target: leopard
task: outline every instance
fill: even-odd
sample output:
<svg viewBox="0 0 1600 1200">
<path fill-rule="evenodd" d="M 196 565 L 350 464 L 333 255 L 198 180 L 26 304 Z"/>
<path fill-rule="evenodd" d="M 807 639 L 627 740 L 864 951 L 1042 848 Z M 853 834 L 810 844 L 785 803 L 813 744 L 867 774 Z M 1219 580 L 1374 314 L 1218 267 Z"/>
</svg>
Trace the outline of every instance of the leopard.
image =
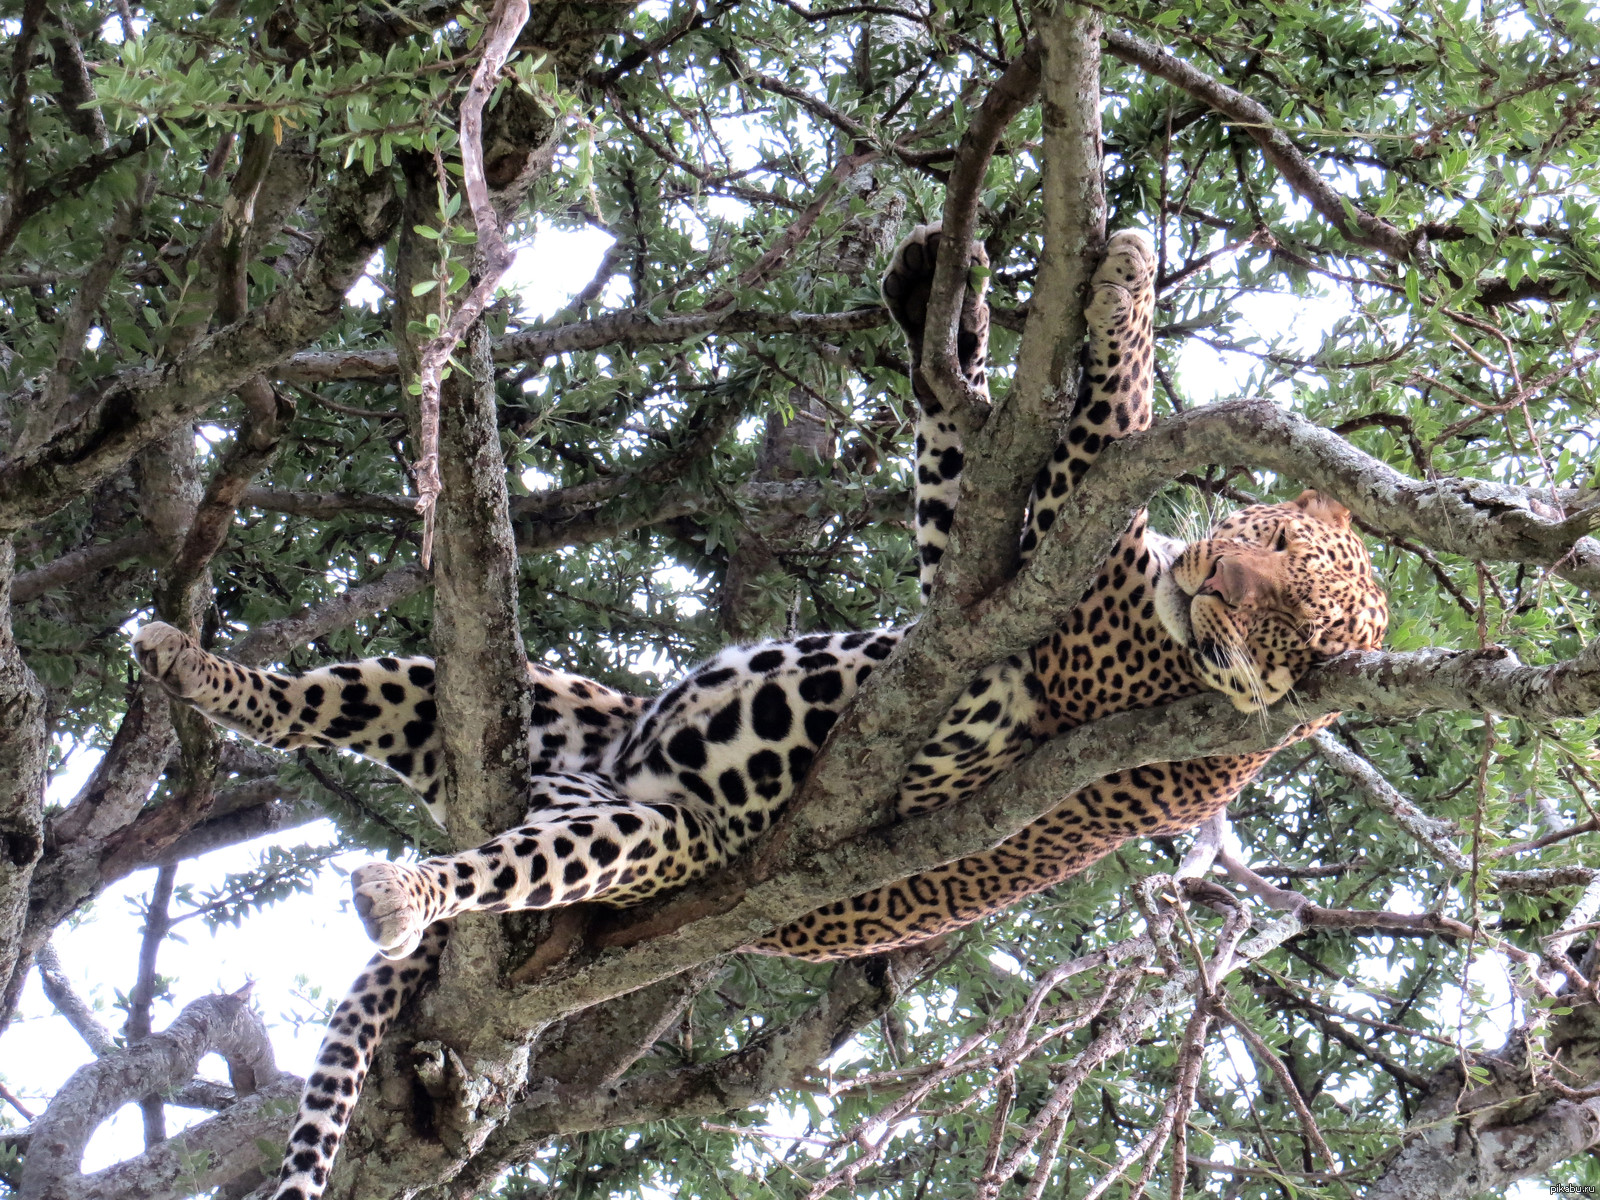
<svg viewBox="0 0 1600 1200">
<path fill-rule="evenodd" d="M 860 688 L 895 651 L 909 627 L 801 635 L 723 649 L 653 698 L 637 696 L 531 661 L 525 817 L 519 825 L 465 852 L 363 866 L 350 875 L 354 908 L 378 949 L 332 1016 L 290 1134 L 274 1200 L 316 1200 L 323 1190 L 378 1045 L 403 1006 L 436 975 L 451 919 L 464 912 L 545 909 L 589 900 L 623 908 L 708 875 L 744 851 L 779 819 Z M 1310 666 L 1345 651 L 1381 646 L 1388 610 L 1365 547 L 1343 505 L 1312 490 L 1287 503 L 1248 505 L 1189 544 L 1153 531 L 1142 508 L 1106 557 L 1085 596 L 1047 639 L 978 673 L 948 710 L 905 772 L 895 810 L 903 818 L 961 803 L 1044 741 L 1099 718 L 1215 690 L 1242 712 L 1259 712 L 1285 698 Z M 1107 774 L 994 848 L 824 907 L 756 940 L 745 950 L 821 962 L 880 953 L 958 930 L 1076 874 L 1131 839 L 1182 834 L 1234 800 L 1275 751 L 1332 721 L 1326 716 L 1297 727 L 1278 747 L 1250 754 L 1156 764 Z M 386 656 L 299 672 L 251 669 L 206 651 L 189 633 L 152 621 L 132 638 L 135 661 L 173 697 L 223 727 L 278 750 L 320 746 L 348 751 L 392 771 L 442 825 L 443 747 L 430 658 Z M 1024 567 L 1104 448 L 1152 423 L 1156 259 L 1148 236 L 1128 229 L 1112 235 L 1091 282 L 1080 384 L 1060 441 L 1035 478 L 1014 565 Z M 919 583 L 925 596 L 937 585 L 964 468 L 959 424 L 941 411 L 922 369 L 923 322 L 943 235 L 938 224 L 917 227 L 895 250 L 881 286 L 885 305 L 908 339 L 915 404 L 914 517 Z M 974 394 L 988 403 L 987 258 L 974 243 L 958 330 L 958 364 Z"/>
</svg>

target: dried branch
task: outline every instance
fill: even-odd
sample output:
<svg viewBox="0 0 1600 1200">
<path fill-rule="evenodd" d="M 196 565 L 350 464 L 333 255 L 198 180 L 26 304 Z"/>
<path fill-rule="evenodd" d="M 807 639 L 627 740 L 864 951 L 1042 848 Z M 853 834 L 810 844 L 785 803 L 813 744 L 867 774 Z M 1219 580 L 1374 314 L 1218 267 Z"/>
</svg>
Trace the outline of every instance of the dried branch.
<svg viewBox="0 0 1600 1200">
<path fill-rule="evenodd" d="M 529 0 L 498 0 L 480 40 L 480 59 L 459 110 L 459 143 L 465 190 L 477 235 L 477 280 L 469 294 L 458 304 L 439 334 L 419 349 L 421 455 L 416 465 L 417 509 L 424 519 L 421 560 L 424 569 L 430 565 L 434 530 L 434 509 L 442 484 L 439 467 L 439 424 L 440 386 L 444 366 L 467 331 L 481 316 L 514 256 L 504 243 L 500 228 L 500 216 L 491 202 L 484 170 L 482 138 L 482 113 L 529 14 Z"/>
<path fill-rule="evenodd" d="M 1327 730 L 1312 737 L 1319 756 L 1418 841 L 1431 856 L 1452 870 L 1462 872 L 1470 870 L 1471 862 L 1452 842 L 1461 833 L 1452 823 L 1429 817 L 1404 797 L 1364 758 L 1344 746 Z"/>
<path fill-rule="evenodd" d="M 1277 1053 L 1245 1022 L 1219 1000 L 1213 1004 L 1214 1011 L 1237 1031 L 1249 1047 L 1254 1057 L 1271 1071 L 1295 1113 L 1307 1142 L 1330 1171 L 1337 1167 L 1337 1162 L 1323 1137 L 1298 1083 Z"/>
</svg>

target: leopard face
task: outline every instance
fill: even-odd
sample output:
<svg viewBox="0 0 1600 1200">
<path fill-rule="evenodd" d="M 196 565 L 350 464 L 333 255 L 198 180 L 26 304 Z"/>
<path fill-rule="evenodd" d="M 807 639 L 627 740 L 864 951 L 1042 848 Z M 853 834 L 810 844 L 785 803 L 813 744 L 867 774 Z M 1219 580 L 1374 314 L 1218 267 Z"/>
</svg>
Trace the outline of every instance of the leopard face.
<svg viewBox="0 0 1600 1200">
<path fill-rule="evenodd" d="M 1223 520 L 1208 537 L 1185 547 L 1156 584 L 1156 612 L 1171 637 L 1189 652 L 1194 673 L 1206 685 L 1225 694 L 1241 712 L 1259 711 L 1283 698 L 1313 662 L 1353 649 L 1371 649 L 1380 646 L 1387 626 L 1387 605 L 1360 537 L 1350 529 L 1350 514 L 1343 506 L 1308 489 L 1292 503 L 1251 506 Z"/>
</svg>

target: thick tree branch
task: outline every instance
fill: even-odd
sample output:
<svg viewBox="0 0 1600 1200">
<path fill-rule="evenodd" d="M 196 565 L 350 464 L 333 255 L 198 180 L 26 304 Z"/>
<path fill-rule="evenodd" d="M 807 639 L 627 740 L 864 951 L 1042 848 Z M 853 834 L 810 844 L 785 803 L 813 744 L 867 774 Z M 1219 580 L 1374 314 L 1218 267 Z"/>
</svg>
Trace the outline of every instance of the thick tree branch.
<svg viewBox="0 0 1600 1200">
<path fill-rule="evenodd" d="M 1363 1194 L 1366 1200 L 1462 1200 L 1484 1194 L 1501 1194 L 1514 1181 L 1540 1175 L 1554 1165 L 1600 1145 L 1600 1098 L 1584 1092 L 1600 1082 L 1600 1004 L 1579 1003 L 1551 1021 L 1547 1034 L 1525 1028 L 1514 1030 L 1502 1051 L 1473 1057 L 1472 1065 L 1481 1069 L 1470 1082 L 1464 1082 L 1459 1063 L 1452 1062 L 1433 1077 L 1412 1119 L 1404 1146 Z"/>
<path fill-rule="evenodd" d="M 976 436 L 968 438 L 960 500 L 938 586 L 963 606 L 989 591 L 1012 565 L 1033 475 L 1052 449 L 1077 389 L 1077 370 L 1086 329 L 1083 314 L 1089 280 L 1101 254 L 1105 238 L 1101 151 L 1098 15 L 1077 6 L 1065 5 L 1039 23 L 1039 70 L 1044 148 L 1043 159 L 1044 240 L 1013 387 Z"/>
<path fill-rule="evenodd" d="M 718 1115 L 749 1107 L 781 1088 L 799 1085 L 807 1072 L 858 1030 L 887 1011 L 934 957 L 934 951 L 918 948 L 837 965 L 826 990 L 802 1014 L 762 1032 L 746 1046 L 711 1063 L 639 1075 L 600 1088 L 587 1078 L 553 1081 L 513 1107 L 509 1115 L 451 1187 L 453 1196 L 467 1197 L 509 1165 L 525 1160 L 534 1147 L 549 1137 L 637 1124 L 653 1120 Z"/>
<path fill-rule="evenodd" d="M 88 1177 L 78 1173 L 84 1148 L 99 1125 L 126 1103 L 152 1091 L 165 1092 L 188 1082 L 204 1054 L 215 1052 L 225 1057 L 236 1090 L 243 1095 L 271 1086 L 280 1079 L 265 1028 L 243 994 L 206 996 L 189 1004 L 167 1029 L 123 1050 L 110 1053 L 79 1069 L 59 1090 L 44 1114 L 33 1125 L 19 1191 L 32 1200 L 75 1200 L 137 1194 L 153 1200 L 173 1193 L 169 1179 L 166 1190 L 108 1191 L 103 1185 L 107 1175 L 133 1167 L 133 1163 Z M 201 1172 L 201 1189 L 228 1181 L 238 1173 L 242 1158 L 252 1165 L 260 1158 L 252 1142 L 246 1141 L 224 1157 L 230 1172 L 221 1174 L 215 1166 Z"/>
<path fill-rule="evenodd" d="M 0 1029 L 7 1022 L 21 971 L 27 969 L 21 934 L 27 920 L 31 885 L 44 848 L 43 808 L 48 749 L 45 691 L 24 661 L 13 637 L 10 596 L 14 559 L 12 541 L 0 537 L 0 714 L 0 824 Z"/>
<path fill-rule="evenodd" d="M 1110 30 L 1105 34 L 1108 52 L 1167 81 L 1233 121 L 1257 144 L 1289 185 L 1350 242 L 1377 250 L 1396 262 L 1411 262 L 1416 251 L 1410 239 L 1393 225 L 1367 212 L 1332 188 L 1277 124 L 1271 112 L 1259 102 L 1221 83 L 1153 44 L 1120 30 Z"/>
<path fill-rule="evenodd" d="M 1013 612 L 1052 607 L 1066 597 L 1081 596 L 1083 588 L 1068 586 L 1081 577 L 1085 537 L 1097 546 L 1089 555 L 1097 561 L 1120 530 L 1121 514 L 1148 501 L 1162 483 L 1204 466 L 1242 464 L 1272 470 L 1342 500 L 1364 526 L 1381 536 L 1395 535 L 1474 560 L 1519 562 L 1550 567 L 1580 588 L 1600 585 L 1600 543 L 1588 536 L 1600 517 L 1600 496 L 1587 493 L 1553 496 L 1546 490 L 1465 479 L 1413 480 L 1311 422 L 1259 399 L 1216 404 L 1183 413 L 1108 446 L 1063 518 L 1076 533 L 1072 539 L 1047 539 L 1031 566 L 985 603 Z M 1050 627 L 1040 621 L 1019 645 L 1029 645 Z M 1557 499 L 1578 506 L 1569 516 L 1550 502 Z"/>
<path fill-rule="evenodd" d="M 138 975 L 128 997 L 127 1037 L 131 1045 L 148 1038 L 152 1032 L 151 1013 L 157 990 L 156 966 L 160 947 L 170 928 L 170 904 L 176 880 L 176 867 L 170 863 L 158 869 L 146 910 L 138 960 Z M 164 1104 L 158 1090 L 139 1098 L 143 1117 L 145 1144 L 147 1149 L 166 1139 Z"/>
<path fill-rule="evenodd" d="M 156 604 L 168 612 L 209 603 L 211 589 L 209 571 L 211 560 L 224 544 L 238 506 L 255 476 L 270 462 L 295 411 L 294 404 L 257 379 L 251 379 L 241 390 L 250 408 L 233 441 L 214 470 L 176 556 L 163 571 Z"/>
</svg>

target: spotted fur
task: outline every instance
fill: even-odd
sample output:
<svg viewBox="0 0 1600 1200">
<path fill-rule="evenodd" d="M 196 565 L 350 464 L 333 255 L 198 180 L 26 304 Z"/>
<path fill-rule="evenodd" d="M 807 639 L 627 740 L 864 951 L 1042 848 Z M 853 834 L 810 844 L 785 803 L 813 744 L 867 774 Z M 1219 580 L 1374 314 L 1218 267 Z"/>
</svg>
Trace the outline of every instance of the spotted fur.
<svg viewBox="0 0 1600 1200">
<path fill-rule="evenodd" d="M 375 863 L 352 874 L 355 907 L 380 950 L 334 1016 L 292 1132 L 275 1200 L 309 1200 L 320 1195 L 373 1053 L 388 1023 L 436 966 L 448 919 L 462 912 L 555 907 L 584 900 L 628 906 L 714 870 L 764 832 L 794 793 L 842 710 L 903 635 L 895 629 L 807 636 L 726 649 L 650 702 L 532 663 L 536 702 L 529 730 L 529 806 L 522 824 L 472 850 L 411 863 Z M 1281 698 L 1315 657 L 1381 643 L 1387 609 L 1343 508 L 1310 492 L 1291 504 L 1252 507 L 1223 521 L 1209 537 L 1186 548 L 1150 531 L 1139 512 L 1082 602 L 1048 640 L 979 674 L 940 724 L 902 781 L 899 810 L 907 816 L 960 800 L 1043 739 L 1099 717 L 1216 688 L 1248 712 Z M 914 942 L 973 921 L 1074 873 L 1131 837 L 1184 831 L 1228 803 L 1271 753 L 1156 765 L 1106 776 L 997 848 L 814 912 L 749 949 L 816 959 L 842 958 Z M 436 816 L 441 750 L 429 659 L 377 658 L 296 675 L 249 669 L 208 654 L 184 633 L 157 622 L 134 637 L 136 659 L 175 696 L 227 727 L 278 748 L 314 745 L 344 748 L 398 772 Z M 1085 383 L 1061 444 L 1038 478 L 1019 554 L 1024 559 L 1050 530 L 1064 501 L 1106 443 L 1149 424 L 1154 257 L 1141 234 L 1117 234 L 1095 279 Z M 918 537 L 925 588 L 933 583 L 962 466 L 958 430 L 939 421 L 930 391 L 919 383 Z M 919 229 L 898 249 L 882 291 L 912 345 L 914 376 L 920 377 L 921 316 L 939 247 L 936 229 Z M 988 315 L 976 280 L 962 315 L 961 364 L 970 382 L 982 388 Z"/>
<path fill-rule="evenodd" d="M 917 406 L 914 468 L 916 477 L 915 527 L 922 595 L 926 598 L 948 542 L 964 461 L 959 427 L 943 409 L 922 372 L 923 330 L 943 230 L 940 223 L 919 226 L 898 246 L 891 266 L 881 281 L 880 291 L 886 307 L 905 333 L 912 356 L 912 387 Z M 989 334 L 989 310 L 984 298 L 989 282 L 988 256 L 981 243 L 973 242 L 969 251 L 969 276 L 963 299 L 957 338 L 958 364 L 969 385 L 984 399 L 988 398 L 987 361 Z"/>
</svg>

